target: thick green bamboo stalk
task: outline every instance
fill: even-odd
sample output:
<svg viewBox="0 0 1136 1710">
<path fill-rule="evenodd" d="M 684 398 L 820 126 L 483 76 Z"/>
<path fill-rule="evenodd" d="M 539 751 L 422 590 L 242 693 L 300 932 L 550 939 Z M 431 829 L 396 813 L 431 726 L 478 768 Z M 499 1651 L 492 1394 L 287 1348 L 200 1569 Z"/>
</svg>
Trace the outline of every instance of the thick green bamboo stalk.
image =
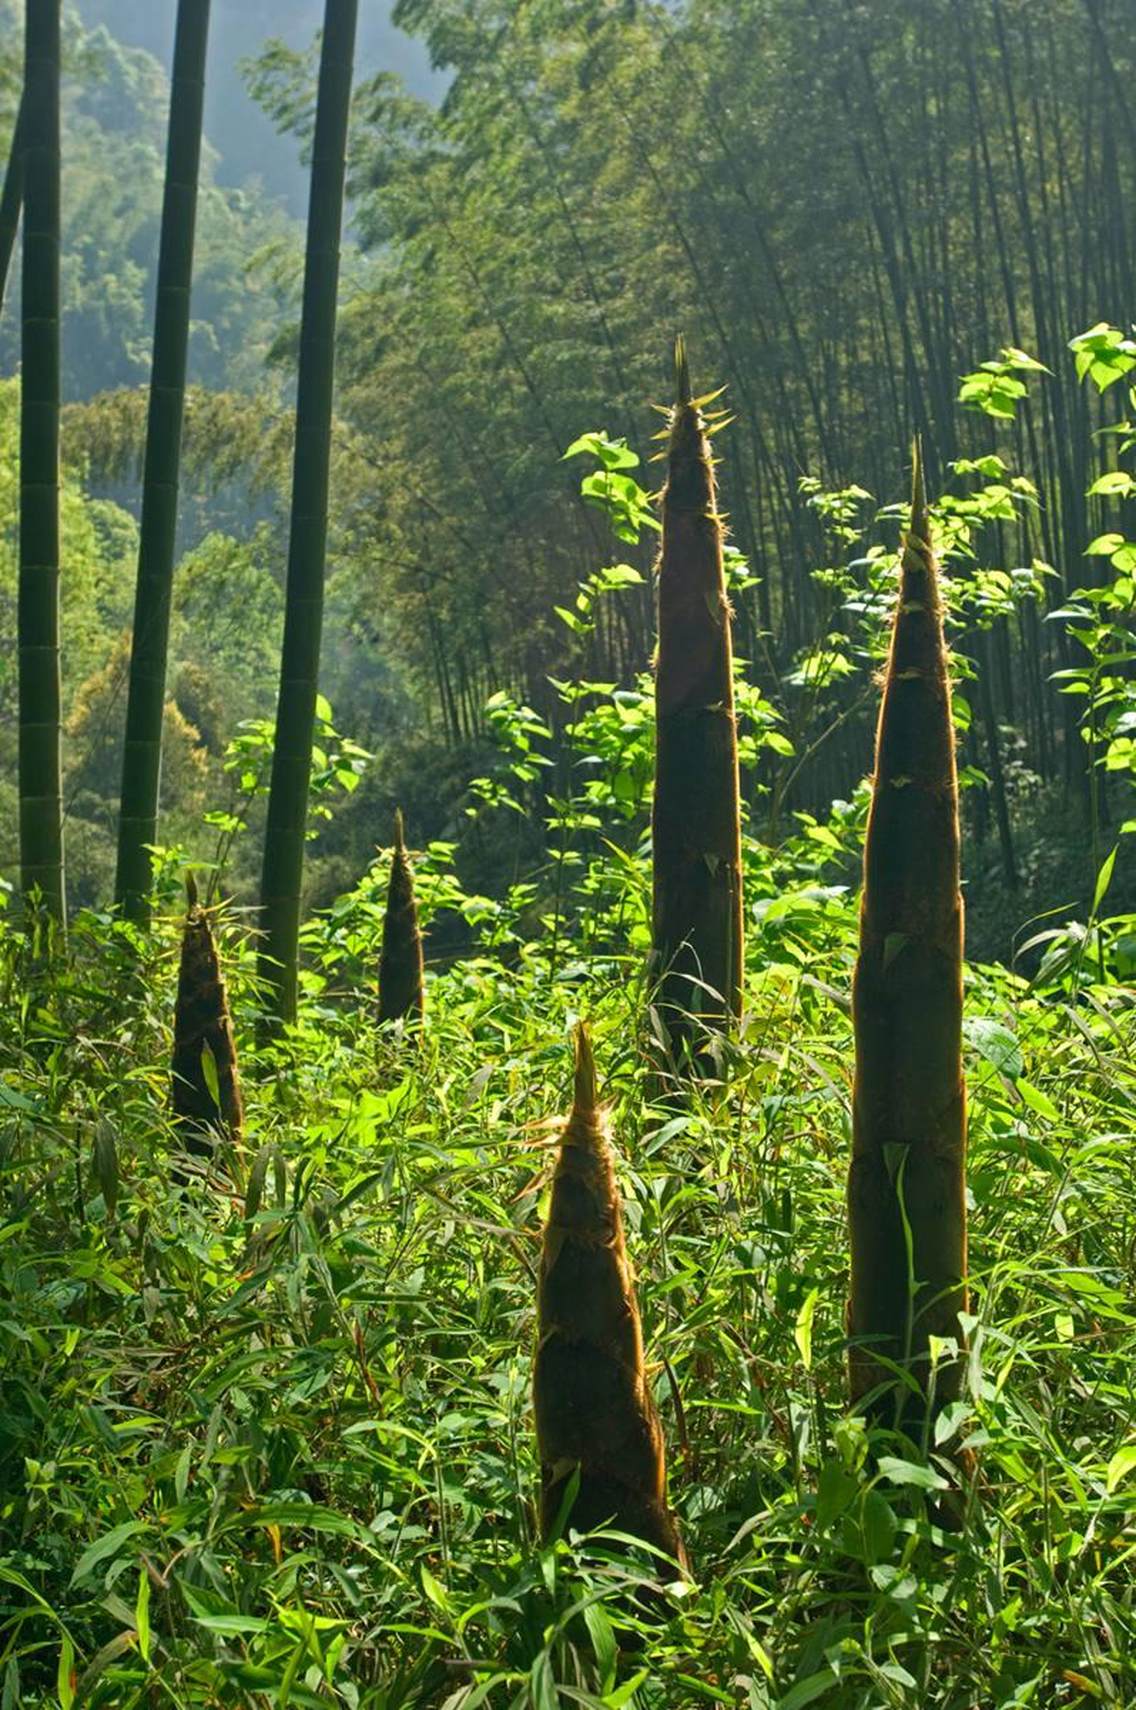
<svg viewBox="0 0 1136 1710">
<path fill-rule="evenodd" d="M 38 889 L 46 909 L 62 925 L 65 921 L 61 768 L 61 695 L 59 629 L 60 205 L 60 0 L 28 0 L 26 11 L 24 126 L 24 231 L 22 279 L 19 577 L 18 594 L 19 709 L 19 795 L 21 886 L 25 894 Z"/>
<path fill-rule="evenodd" d="M 874 1417 L 916 1429 L 926 1415 L 932 1376 L 930 1337 L 963 1339 L 958 1314 L 966 1309 L 965 1098 L 961 1054 L 963 922 L 960 877 L 958 795 L 949 675 L 936 565 L 929 542 L 929 520 L 917 447 L 911 525 L 903 551 L 900 589 L 879 719 L 874 786 L 866 837 L 860 947 L 852 988 L 856 1062 L 853 1108 L 853 1151 L 848 1194 L 851 1244 L 851 1288 L 848 1314 L 850 1387 L 854 1402 L 867 1401 Z M 963 1363 L 945 1358 L 934 1372 L 935 1409 L 959 1395 Z M 897 1379 L 897 1366 L 913 1384 Z"/>
<path fill-rule="evenodd" d="M 210 0 L 179 0 L 171 82 L 165 182 L 159 249 L 153 351 L 118 834 L 116 900 L 128 918 L 148 925 L 152 862 L 147 846 L 156 842 L 171 599 L 174 570 L 180 460 Z"/>
<path fill-rule="evenodd" d="M 671 414 L 666 485 L 662 497 L 662 542 L 658 570 L 658 649 L 656 665 L 656 777 L 653 816 L 653 967 L 658 977 L 657 1004 L 675 1062 L 702 1048 L 707 1028 L 722 1028 L 741 1008 L 743 937 L 738 759 L 732 675 L 731 614 L 724 581 L 721 525 L 706 421 L 692 391 L 682 340 L 676 346 L 677 402 Z"/>
<path fill-rule="evenodd" d="M 24 169 L 23 150 L 23 105 L 21 100 L 14 127 L 3 186 L 0 192 L 0 309 L 2 309 L 8 274 L 18 228 L 23 196 Z"/>
<path fill-rule="evenodd" d="M 339 254 L 357 0 L 326 0 L 321 50 L 311 180 L 300 341 L 294 461 L 284 635 L 261 888 L 262 947 L 258 964 L 272 1014 L 278 1021 L 294 1020 L 296 1009 L 298 944 L 305 834 L 322 625 Z"/>
</svg>

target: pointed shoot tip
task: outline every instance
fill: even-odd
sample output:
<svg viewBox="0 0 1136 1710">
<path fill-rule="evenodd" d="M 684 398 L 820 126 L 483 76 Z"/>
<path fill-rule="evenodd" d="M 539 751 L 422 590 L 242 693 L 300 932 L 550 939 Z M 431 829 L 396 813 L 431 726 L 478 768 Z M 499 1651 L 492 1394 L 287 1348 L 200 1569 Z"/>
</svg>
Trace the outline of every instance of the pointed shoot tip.
<svg viewBox="0 0 1136 1710">
<path fill-rule="evenodd" d="M 923 462 L 921 436 L 915 435 L 913 442 L 912 473 L 912 503 L 910 532 L 919 540 L 929 543 L 929 518 Z"/>
<path fill-rule="evenodd" d="M 687 354 L 683 334 L 676 335 L 674 351 L 676 394 L 676 401 L 679 406 L 688 405 L 692 400 L 692 388 Z"/>
<path fill-rule="evenodd" d="M 404 850 L 405 846 L 403 816 L 401 807 L 396 807 L 394 817 L 394 847 L 399 850 Z"/>
<path fill-rule="evenodd" d="M 196 881 L 192 871 L 186 871 L 185 878 L 185 885 L 187 900 L 187 912 L 190 912 L 198 906 L 198 893 Z"/>
<path fill-rule="evenodd" d="M 580 1021 L 574 1035 L 575 1051 L 574 1111 L 584 1113 L 595 1111 L 597 1099 L 596 1069 L 586 1024 Z"/>
</svg>

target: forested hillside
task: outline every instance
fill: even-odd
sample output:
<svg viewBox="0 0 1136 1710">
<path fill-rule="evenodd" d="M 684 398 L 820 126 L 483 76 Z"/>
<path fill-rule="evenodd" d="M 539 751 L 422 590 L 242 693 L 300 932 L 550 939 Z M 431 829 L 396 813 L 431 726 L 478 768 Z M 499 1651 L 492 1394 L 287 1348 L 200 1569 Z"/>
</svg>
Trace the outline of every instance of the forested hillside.
<svg viewBox="0 0 1136 1710">
<path fill-rule="evenodd" d="M 141 383 L 149 373 L 149 344 L 169 86 L 161 66 L 146 53 L 122 48 L 104 29 L 84 30 L 72 13 L 66 35 L 65 121 L 70 147 L 64 206 L 65 396 L 74 400 Z M 193 374 L 202 386 L 254 389 L 263 382 L 263 364 L 274 335 L 279 308 L 267 255 L 290 238 L 290 224 L 274 206 L 208 183 L 203 198 L 194 303 Z M 20 41 L 17 5 L 7 0 L 0 12 L 0 53 L 5 57 L 5 159 L 18 87 L 12 76 Z M 18 269 L 0 327 L 0 363 L 6 376 L 15 373 L 18 349 Z M 261 251 L 267 252 L 262 273 L 249 272 Z"/>
<path fill-rule="evenodd" d="M 1063 856 L 1090 810 L 1077 707 L 1051 680 L 1080 659 L 1053 612 L 1108 563 L 1085 549 L 1116 527 L 1115 488 L 1085 497 L 1116 445 L 1093 431 L 1121 420 L 1122 387 L 1097 397 L 1078 380 L 1066 344 L 1099 321 L 1124 327 L 1132 273 L 1133 73 L 1128 36 L 1104 2 L 1047 5 L 1040 23 L 1012 4 L 783 7 L 664 13 L 582 8 L 497 15 L 404 4 L 398 20 L 422 36 L 447 82 L 440 111 L 406 95 L 388 74 L 356 88 L 351 138 L 350 224 L 359 246 L 344 263 L 327 689 L 340 724 L 378 759 L 348 815 L 325 835 L 328 895 L 361 866 L 395 795 L 413 797 L 423 743 L 449 782 L 416 802 L 434 834 L 461 832 L 461 789 L 488 737 L 485 700 L 503 686 L 545 720 L 558 716 L 548 679 L 569 665 L 575 638 L 555 612 L 610 557 L 565 448 L 594 427 L 648 458 L 670 331 L 683 327 L 698 372 L 726 387 L 731 414 L 723 501 L 752 583 L 736 594 L 739 647 L 797 751 L 788 765 L 763 764 L 749 782 L 756 812 L 822 808 L 864 773 L 868 724 L 853 608 L 865 591 L 864 556 L 888 542 L 876 512 L 897 494 L 902 446 L 921 431 L 933 484 L 961 514 L 980 504 L 988 525 L 968 549 L 985 573 L 986 610 L 953 637 L 959 655 L 985 662 L 965 739 L 979 947 L 1005 955 L 1013 928 L 1038 907 L 1085 903 L 1085 875 Z M 82 403 L 66 432 L 91 494 L 134 505 L 128 476 L 141 452 L 145 382 L 166 82 L 155 61 L 73 26 L 68 36 L 64 395 Z M 207 164 L 195 274 L 188 378 L 217 399 L 192 399 L 183 548 L 271 556 L 287 491 L 286 416 L 299 277 L 299 242 L 272 207 L 210 185 Z M 600 615 L 585 650 L 592 679 L 630 682 L 650 656 L 651 602 L 643 593 Z M 310 127 L 313 61 L 269 48 L 252 86 L 298 147 Z M 1038 884 L 1039 834 L 1060 825 L 1056 896 Z M 271 716 L 271 674 L 256 686 L 242 673 L 239 716 Z M 0 328 L 6 372 L 15 372 L 15 292 Z M 64 689 L 71 707 L 89 675 L 70 649 Z M 111 619 L 102 633 L 103 666 L 122 635 Z M 650 541 L 625 556 L 645 578 Z M 238 730 L 231 718 L 214 731 L 217 754 Z"/>
<path fill-rule="evenodd" d="M 277 146 L 271 121 L 253 105 L 242 69 L 244 60 L 259 53 L 270 36 L 306 47 L 321 24 L 321 0 L 228 0 L 218 7 L 212 22 L 213 62 L 206 92 L 206 128 L 221 157 L 216 168 L 219 182 L 240 187 L 254 176 L 272 196 L 282 198 L 291 213 L 302 218 L 306 205 L 307 178 L 298 156 Z M 432 74 L 425 42 L 394 27 L 387 0 L 379 0 L 363 9 L 358 28 L 357 67 L 361 75 L 380 67 L 398 72 L 416 94 L 425 94 L 444 85 Z M 174 33 L 174 7 L 153 7 L 144 0 L 82 0 L 79 9 L 88 28 L 102 23 L 124 44 L 141 47 L 164 62 L 170 54 Z"/>
<path fill-rule="evenodd" d="M 0 1 L 0 1707 L 341 1705 L 351 1710 L 692 1710 L 1008 1710 L 1136 1703 L 1136 525 L 1136 45 L 1129 0 L 406 0 L 231 6 L 209 0 Z"/>
</svg>

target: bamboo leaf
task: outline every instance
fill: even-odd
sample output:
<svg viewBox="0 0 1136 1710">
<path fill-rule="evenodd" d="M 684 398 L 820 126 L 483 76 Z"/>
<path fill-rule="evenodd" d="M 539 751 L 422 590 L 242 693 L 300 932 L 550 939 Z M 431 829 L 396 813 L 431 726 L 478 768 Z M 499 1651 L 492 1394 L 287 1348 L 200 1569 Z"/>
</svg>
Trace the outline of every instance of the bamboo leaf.
<svg viewBox="0 0 1136 1710">
<path fill-rule="evenodd" d="M 802 1710 L 832 1688 L 836 1683 L 836 1678 L 831 1669 L 827 1669 L 813 1674 L 798 1682 L 784 1695 L 777 1700 L 775 1710 Z"/>
<path fill-rule="evenodd" d="M 151 1631 L 149 1614 L 151 1585 L 148 1571 L 144 1562 L 140 1565 L 139 1577 L 134 1616 L 140 1653 L 148 1664 L 151 1658 Z"/>
<path fill-rule="evenodd" d="M 547 1651 L 542 1651 L 533 1664 L 530 1674 L 530 1691 L 534 1710 L 559 1710 L 560 1700 L 552 1672 L 551 1661 Z"/>
<path fill-rule="evenodd" d="M 1097 876 L 1092 905 L 1091 913 L 1095 917 L 1112 881 L 1119 845 L 1115 845 L 1103 862 Z"/>
<path fill-rule="evenodd" d="M 117 1553 L 122 1545 L 131 1537 L 147 1529 L 142 1521 L 128 1521 L 117 1526 L 82 1552 L 72 1574 L 70 1585 L 76 1586 L 89 1577 L 100 1563 Z"/>
<path fill-rule="evenodd" d="M 648 1670 L 643 1667 L 613 1692 L 606 1696 L 603 1702 L 609 1710 L 624 1710 L 632 1701 L 637 1690 L 648 1679 Z"/>
<path fill-rule="evenodd" d="M 813 1325 L 820 1292 L 818 1287 L 814 1287 L 808 1294 L 798 1312 L 794 1330 L 794 1338 L 805 1369 L 810 1370 L 812 1363 L 812 1341 Z"/>
<path fill-rule="evenodd" d="M 1016 1083 L 1025 1072 L 1024 1056 L 1018 1039 L 1009 1027 L 989 1017 L 971 1017 L 963 1022 L 964 1037 L 975 1050 L 1000 1073 Z"/>
<path fill-rule="evenodd" d="M 917 1488 L 928 1491 L 949 1489 L 949 1481 L 932 1468 L 897 1457 L 881 1456 L 878 1462 L 879 1472 L 894 1484 Z"/>
<path fill-rule="evenodd" d="M 62 1636 L 57 1672 L 57 1692 L 62 1710 L 71 1710 L 75 1697 L 74 1645 L 66 1631 Z"/>
</svg>

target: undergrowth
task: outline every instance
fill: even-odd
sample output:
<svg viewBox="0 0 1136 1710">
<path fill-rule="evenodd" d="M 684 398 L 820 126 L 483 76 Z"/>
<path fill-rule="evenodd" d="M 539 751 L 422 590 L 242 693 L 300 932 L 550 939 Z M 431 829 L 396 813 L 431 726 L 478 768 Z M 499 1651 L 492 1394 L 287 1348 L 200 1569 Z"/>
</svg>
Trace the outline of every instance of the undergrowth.
<svg viewBox="0 0 1136 1710">
<path fill-rule="evenodd" d="M 966 1395 L 944 1422 L 976 1452 L 962 1529 L 943 1531 L 935 1498 L 947 1481 L 937 1444 L 866 1432 L 846 1411 L 843 1338 L 854 908 L 846 888 L 823 881 L 850 831 L 840 820 L 803 830 L 777 861 L 750 841 L 747 1006 L 727 1089 L 677 1115 L 648 1107 L 641 955 L 613 950 L 594 912 L 587 955 L 515 938 L 473 900 L 484 936 L 505 941 L 433 975 L 423 1037 L 375 1025 L 373 921 L 385 864 L 307 934 L 311 968 L 300 1027 L 255 1057 L 253 952 L 237 927 L 224 932 L 248 1089 L 246 1151 L 172 1186 L 166 1076 L 177 928 L 172 918 L 147 945 L 100 916 L 80 919 L 67 972 L 36 973 L 15 931 L 3 932 L 0 1278 L 0 1705 L 145 1705 L 550 1706 L 975 1707 L 1129 1704 L 1136 1693 L 1136 1451 L 1133 1132 L 1136 1083 L 1136 997 L 1076 935 L 1054 946 L 1034 987 L 1000 968 L 971 967 L 967 977 L 973 1320 Z M 570 1026 L 589 1017 L 614 1134 L 656 1398 L 671 1448 L 671 1493 L 691 1554 L 694 1582 L 639 1601 L 634 1586 L 667 1571 L 602 1536 L 538 1547 L 530 1390 L 539 1230 L 557 1116 L 570 1101 Z M 602 853 L 578 881 L 594 910 L 604 873 L 624 931 L 645 920 L 649 880 L 643 860 Z M 423 892 L 456 905 L 453 878 Z"/>
</svg>

